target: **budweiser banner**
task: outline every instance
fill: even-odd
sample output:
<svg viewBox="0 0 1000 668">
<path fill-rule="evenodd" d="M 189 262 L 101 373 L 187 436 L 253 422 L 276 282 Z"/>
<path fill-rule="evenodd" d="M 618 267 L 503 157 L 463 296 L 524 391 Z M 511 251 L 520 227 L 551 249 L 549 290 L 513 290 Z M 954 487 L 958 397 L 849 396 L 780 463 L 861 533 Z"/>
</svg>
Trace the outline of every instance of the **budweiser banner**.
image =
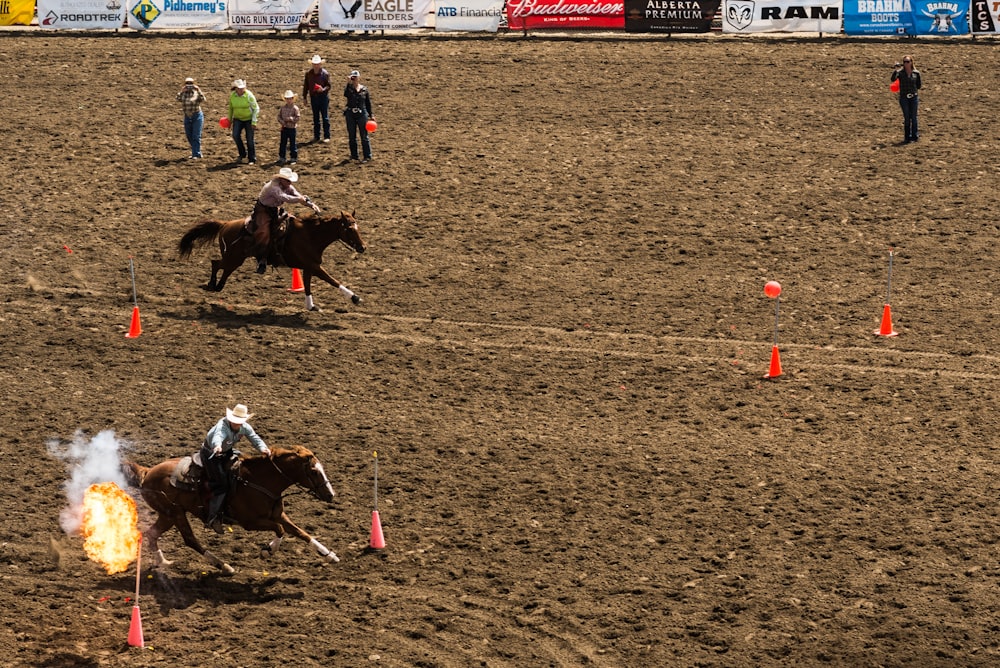
<svg viewBox="0 0 1000 668">
<path fill-rule="evenodd" d="M 995 0 L 972 0 L 971 7 L 971 32 L 975 34 L 992 33 L 996 33 L 1000 32 L 1000 3 Z"/>
<path fill-rule="evenodd" d="M 805 2 L 793 0 L 724 0 L 722 26 L 724 33 L 801 32 L 839 33 L 841 25 L 841 0 Z"/>
<path fill-rule="evenodd" d="M 0 25 L 6 26 L 17 25 L 30 25 L 34 15 L 35 5 L 34 0 L 0 0 Z"/>
<path fill-rule="evenodd" d="M 229 0 L 228 5 L 229 18 L 228 27 L 238 30 L 254 30 L 258 29 L 277 30 L 293 30 L 308 19 L 308 15 L 311 11 L 315 0 Z"/>
<path fill-rule="evenodd" d="M 625 28 L 626 32 L 706 33 L 711 30 L 711 23 L 720 6 L 721 0 L 625 0 Z"/>
<path fill-rule="evenodd" d="M 120 0 L 38 0 L 37 9 L 38 23 L 41 28 L 57 30 L 82 29 L 117 29 L 123 27 L 125 22 L 124 4 Z"/>
<path fill-rule="evenodd" d="M 475 31 L 498 32 L 500 21 L 503 16 L 504 0 L 436 0 L 435 29 L 439 31 Z"/>
<path fill-rule="evenodd" d="M 433 17 L 433 0 L 320 0 L 318 27 L 323 30 L 373 31 L 378 30 L 406 30 L 434 25 L 430 22 Z"/>
<path fill-rule="evenodd" d="M 158 29 L 181 30 L 189 29 L 206 30 L 222 30 L 228 27 L 226 4 L 224 0 L 128 0 L 128 27 L 138 30 L 154 30 Z"/>
<path fill-rule="evenodd" d="M 624 29 L 624 1 L 605 0 L 507 0 L 507 18 L 509 28 L 518 30 L 543 28 L 558 29 Z"/>
</svg>

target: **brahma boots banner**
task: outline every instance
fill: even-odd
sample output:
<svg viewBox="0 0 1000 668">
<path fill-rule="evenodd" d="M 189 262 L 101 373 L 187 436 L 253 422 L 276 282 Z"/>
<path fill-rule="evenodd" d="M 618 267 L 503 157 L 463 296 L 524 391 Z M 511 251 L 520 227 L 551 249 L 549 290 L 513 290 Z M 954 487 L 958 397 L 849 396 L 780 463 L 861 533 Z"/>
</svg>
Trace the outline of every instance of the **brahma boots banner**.
<svg viewBox="0 0 1000 668">
<path fill-rule="evenodd" d="M 635 33 L 675 33 L 705 33 L 710 32 L 713 19 L 721 4 L 721 0 L 625 0 L 625 31 Z"/>
<path fill-rule="evenodd" d="M 34 15 L 35 5 L 34 0 L 2 0 L 0 3 L 0 25 L 6 26 L 17 25 L 30 25 Z"/>
<path fill-rule="evenodd" d="M 800 32 L 840 33 L 842 8 L 841 1 L 804 3 L 791 1 L 749 0 L 724 0 L 722 26 L 724 33 Z"/>
<path fill-rule="evenodd" d="M 315 0 L 229 0 L 228 6 L 229 16 L 229 27 L 238 30 L 272 29 L 277 30 L 291 30 L 296 29 L 307 20 Z"/>
<path fill-rule="evenodd" d="M 513 30 L 548 28 L 553 29 L 624 29 L 624 1 L 582 0 L 575 1 L 557 0 L 508 0 L 507 7 L 508 27 Z"/>
<path fill-rule="evenodd" d="M 124 4 L 119 0 L 38 0 L 37 13 L 39 26 L 44 29 L 61 30 L 88 29 L 118 29 L 124 26 L 125 20 Z"/>
<path fill-rule="evenodd" d="M 435 30 L 440 31 L 475 31 L 498 32 L 500 21 L 503 16 L 504 0 L 437 0 L 435 15 Z"/>
<path fill-rule="evenodd" d="M 322 30 L 372 31 L 377 30 L 405 30 L 434 25 L 430 22 L 433 17 L 433 0 L 320 0 L 318 27 Z"/>
<path fill-rule="evenodd" d="M 222 30 L 228 27 L 226 4 L 223 0 L 128 0 L 128 27 L 138 30 L 155 30 L 159 29 L 182 30 Z"/>
<path fill-rule="evenodd" d="M 909 0 L 844 0 L 844 33 L 850 35 L 916 35 L 913 18 L 913 10 Z"/>
</svg>

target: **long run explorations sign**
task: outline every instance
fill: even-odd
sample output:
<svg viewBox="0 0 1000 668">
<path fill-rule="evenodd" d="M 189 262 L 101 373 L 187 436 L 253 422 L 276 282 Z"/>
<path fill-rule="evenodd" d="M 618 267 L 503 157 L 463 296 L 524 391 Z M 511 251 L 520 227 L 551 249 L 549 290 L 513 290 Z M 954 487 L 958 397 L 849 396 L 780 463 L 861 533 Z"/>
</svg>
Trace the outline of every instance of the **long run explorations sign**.
<svg viewBox="0 0 1000 668">
<path fill-rule="evenodd" d="M 507 7 L 508 27 L 513 30 L 535 29 L 539 28 L 556 29 L 624 29 L 624 1 L 604 0 L 508 0 Z"/>
<path fill-rule="evenodd" d="M 713 19 L 721 4 L 721 0 L 625 0 L 625 32 L 682 33 L 705 33 L 710 32 Z"/>
<path fill-rule="evenodd" d="M 237 30 L 294 30 L 307 20 L 315 0 L 231 0 L 228 7 L 229 17 L 229 28 Z"/>
</svg>

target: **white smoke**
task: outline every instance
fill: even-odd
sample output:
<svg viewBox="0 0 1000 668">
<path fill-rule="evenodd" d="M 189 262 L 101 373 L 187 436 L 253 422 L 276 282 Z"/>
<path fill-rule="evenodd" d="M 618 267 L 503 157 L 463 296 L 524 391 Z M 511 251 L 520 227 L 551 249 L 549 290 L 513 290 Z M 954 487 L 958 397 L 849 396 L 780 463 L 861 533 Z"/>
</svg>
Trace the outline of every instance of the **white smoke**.
<svg viewBox="0 0 1000 668">
<path fill-rule="evenodd" d="M 68 444 L 53 440 L 47 443 L 49 454 L 66 463 L 69 478 L 64 485 L 69 505 L 60 512 L 60 525 L 67 534 L 72 535 L 78 533 L 82 523 L 82 510 L 84 494 L 88 487 L 96 483 L 113 482 L 126 490 L 126 482 L 121 470 L 121 460 L 120 451 L 128 447 L 129 443 L 115 439 L 114 430 L 104 430 L 89 440 L 78 430 Z"/>
</svg>

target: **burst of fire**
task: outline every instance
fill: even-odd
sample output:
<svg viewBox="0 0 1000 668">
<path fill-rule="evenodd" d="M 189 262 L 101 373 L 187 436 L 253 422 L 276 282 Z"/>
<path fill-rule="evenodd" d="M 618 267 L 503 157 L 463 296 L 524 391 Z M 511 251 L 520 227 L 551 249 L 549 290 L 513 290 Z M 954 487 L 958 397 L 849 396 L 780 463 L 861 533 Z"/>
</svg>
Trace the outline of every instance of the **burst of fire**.
<svg viewBox="0 0 1000 668">
<path fill-rule="evenodd" d="M 88 557 L 103 566 L 109 575 L 125 571 L 131 562 L 136 559 L 141 535 L 137 528 L 137 511 L 135 503 L 132 498 L 113 482 L 92 484 L 84 493 L 81 532 L 85 539 L 83 547 Z"/>
</svg>

